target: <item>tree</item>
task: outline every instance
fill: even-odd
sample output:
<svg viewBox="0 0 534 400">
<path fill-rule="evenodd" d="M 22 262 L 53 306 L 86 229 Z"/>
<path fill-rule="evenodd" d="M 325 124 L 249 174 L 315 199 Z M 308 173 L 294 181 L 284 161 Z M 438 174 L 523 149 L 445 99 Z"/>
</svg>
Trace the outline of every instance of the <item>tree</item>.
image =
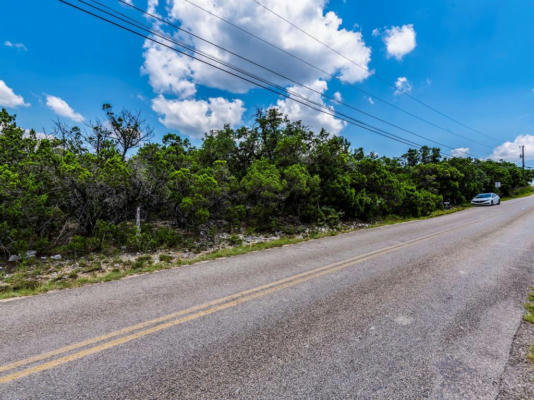
<svg viewBox="0 0 534 400">
<path fill-rule="evenodd" d="M 178 243 L 183 231 L 193 234 L 212 229 L 280 229 L 282 224 L 318 223 L 335 226 L 342 220 L 375 220 L 389 215 L 420 216 L 441 208 L 444 199 L 456 203 L 464 202 L 480 191 L 496 191 L 507 196 L 529 185 L 534 173 L 522 170 L 512 163 L 459 158 L 442 159 L 439 148 L 410 149 L 402 157 L 388 158 L 353 147 L 345 137 L 329 135 L 325 130 L 313 132 L 298 121 L 291 121 L 276 109 L 257 112 L 255 125 L 233 129 L 229 125 L 206 134 L 200 147 L 194 147 L 188 139 L 172 133 L 165 135 L 160 143 L 144 142 L 151 132 L 139 115 L 124 111 L 116 115 L 109 105 L 104 105 L 107 121 L 92 123 L 87 135 L 79 128 L 56 123 L 55 136 L 42 137 L 32 130 L 24 130 L 17 126 L 15 116 L 0 110 L 0 255 L 23 254 L 29 248 L 45 253 L 62 249 L 87 250 L 103 248 L 106 242 L 135 249 L 149 249 Z M 144 220 L 140 239 L 133 226 L 137 206 L 142 206 Z M 494 188 L 495 181 L 501 182 L 501 189 Z"/>
<path fill-rule="evenodd" d="M 106 115 L 109 123 L 109 129 L 111 133 L 110 137 L 115 141 L 120 150 L 122 160 L 125 160 L 127 152 L 132 149 L 137 147 L 142 143 L 152 137 L 153 131 L 140 116 L 140 113 L 135 114 L 127 110 L 123 110 L 117 115 L 113 110 L 111 104 L 104 104 L 102 108 Z"/>
<path fill-rule="evenodd" d="M 311 176 L 309 172 L 305 166 L 301 164 L 294 164 L 287 167 L 283 170 L 283 178 L 286 183 L 285 189 L 286 193 L 286 209 L 289 215 L 294 215 L 298 221 L 303 217 L 308 220 L 313 220 L 317 215 L 319 208 L 320 184 L 320 179 L 318 175 Z"/>
<path fill-rule="evenodd" d="M 241 181 L 241 187 L 247 200 L 247 212 L 253 221 L 260 226 L 264 226 L 275 219 L 280 214 L 280 209 L 279 204 L 284 200 L 284 194 L 283 192 L 286 182 L 281 179 L 280 171 L 266 159 L 254 160 Z"/>
<path fill-rule="evenodd" d="M 112 132 L 107 128 L 105 123 L 99 120 L 98 120 L 90 124 L 91 133 L 85 136 L 85 140 L 90 144 L 93 149 L 94 153 L 98 156 L 105 157 L 106 154 L 114 153 L 115 149 L 115 142 L 112 136 Z"/>
<path fill-rule="evenodd" d="M 419 152 L 415 149 L 409 149 L 406 153 L 402 155 L 402 157 L 405 161 L 405 165 L 411 167 L 415 166 L 416 165 L 421 161 Z"/>
</svg>

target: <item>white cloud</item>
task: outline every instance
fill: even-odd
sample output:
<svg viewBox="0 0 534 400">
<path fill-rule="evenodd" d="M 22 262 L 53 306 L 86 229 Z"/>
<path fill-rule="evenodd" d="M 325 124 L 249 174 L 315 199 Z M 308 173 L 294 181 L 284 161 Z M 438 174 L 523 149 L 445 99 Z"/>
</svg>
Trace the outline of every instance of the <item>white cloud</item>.
<svg viewBox="0 0 534 400">
<path fill-rule="evenodd" d="M 54 111 L 57 115 L 68 118 L 76 122 L 84 122 L 84 117 L 80 114 L 76 112 L 71 108 L 67 102 L 60 98 L 52 95 L 46 95 L 46 103 L 48 107 Z"/>
<path fill-rule="evenodd" d="M 368 68 L 371 58 L 371 49 L 365 45 L 361 32 L 340 27 L 343 21 L 333 12 L 325 10 L 326 0 L 264 0 L 265 5 L 288 18 L 305 30 L 341 53 L 349 55 L 352 60 L 363 67 L 359 67 L 332 52 L 251 1 L 231 0 L 216 2 L 209 0 L 195 0 L 197 4 L 290 52 L 327 72 L 320 72 L 269 46 L 248 36 L 184 1 L 168 0 L 166 9 L 169 14 L 167 18 L 177 22 L 184 28 L 267 67 L 284 73 L 309 85 L 335 76 L 345 83 L 363 82 L 372 73 Z M 210 114 L 209 109 L 214 106 L 212 98 L 207 102 L 192 98 L 197 94 L 197 84 L 234 93 L 246 93 L 256 86 L 147 40 L 144 46 L 142 73 L 147 75 L 149 82 L 157 96 L 153 101 L 153 109 L 158 110 L 166 127 L 174 126 L 183 132 L 198 136 L 209 129 L 222 127 L 213 125 L 213 121 L 229 122 L 239 113 L 229 116 L 227 121 L 222 118 L 211 118 L 210 122 L 193 121 L 187 126 L 187 119 L 178 108 L 184 105 L 202 115 Z M 175 39 L 187 43 L 228 63 L 269 79 L 277 84 L 287 86 L 288 82 L 204 42 L 175 31 L 170 31 Z M 322 118 L 331 131 L 339 131 L 342 127 L 338 121 L 327 116 L 313 118 L 314 124 Z M 282 101 L 284 108 L 292 111 L 294 115 L 304 115 L 300 105 L 290 106 Z M 243 110 L 242 102 L 226 100 L 226 105 L 233 105 L 233 110 Z M 159 0 L 148 0 L 148 12 L 154 12 Z M 155 28 L 160 30 L 165 27 L 157 23 Z"/>
<path fill-rule="evenodd" d="M 306 125 L 317 132 L 322 128 L 333 134 L 337 134 L 346 126 L 346 122 L 337 119 L 330 115 L 316 111 L 289 99 L 278 100 L 276 105 L 282 113 L 287 114 L 290 120 L 300 120 Z M 313 102 L 322 104 L 333 112 L 333 107 L 327 107 L 324 103 L 320 95 L 316 93 L 310 94 L 305 88 L 299 87 L 292 87 L 288 89 L 296 95 L 305 96 Z M 321 93 L 325 92 L 327 88 L 327 83 L 322 80 L 317 80 L 309 86 Z"/>
<path fill-rule="evenodd" d="M 372 105 L 376 104 L 375 103 L 372 97 L 368 97 L 368 102 Z"/>
<path fill-rule="evenodd" d="M 156 14 L 156 9 L 159 4 L 159 0 L 148 0 L 148 4 L 147 11 L 152 14 Z"/>
<path fill-rule="evenodd" d="M 334 97 L 336 101 L 341 102 L 342 100 L 342 96 L 340 92 L 338 91 L 337 91 L 334 93 Z"/>
<path fill-rule="evenodd" d="M 489 157 L 491 159 L 498 160 L 502 159 L 508 161 L 516 162 L 520 161 L 520 152 L 521 154 L 520 146 L 523 145 L 525 146 L 525 160 L 530 159 L 530 160 L 534 159 L 534 135 L 524 134 L 516 137 L 512 142 L 508 141 L 498 146 L 494 149 L 492 153 Z"/>
<path fill-rule="evenodd" d="M 412 87 L 410 83 L 407 79 L 406 77 L 398 77 L 395 83 L 396 90 L 394 92 L 395 95 L 399 95 L 403 93 L 409 93 L 412 91 Z"/>
<path fill-rule="evenodd" d="M 372 36 L 376 37 L 380 35 L 380 29 L 376 28 L 375 27 L 372 31 Z"/>
<path fill-rule="evenodd" d="M 451 150 L 451 156 L 454 157 L 461 158 L 465 158 L 469 156 L 468 154 L 470 150 L 470 148 L 468 147 L 460 147 Z"/>
<path fill-rule="evenodd" d="M 186 98 L 192 96 L 196 93 L 196 88 L 192 80 L 194 74 L 188 62 L 179 54 L 167 48 L 160 46 L 147 45 L 144 54 L 145 62 L 141 71 L 149 76 L 149 82 L 153 89 L 158 93 L 169 93 L 175 95 L 180 98 Z"/>
<path fill-rule="evenodd" d="M 401 27 L 393 26 L 385 31 L 383 39 L 387 49 L 388 56 L 396 58 L 397 60 L 401 60 L 404 56 L 414 50 L 416 46 L 416 34 L 412 24 L 408 24 Z"/>
<path fill-rule="evenodd" d="M 10 41 L 6 41 L 5 40 L 4 45 L 11 48 L 15 48 L 20 50 L 27 51 L 27 47 L 22 43 L 15 43 Z"/>
<path fill-rule="evenodd" d="M 160 95 L 152 100 L 152 107 L 154 111 L 161 115 L 160 122 L 169 129 L 176 129 L 183 133 L 193 137 L 201 138 L 204 133 L 214 129 L 221 129 L 225 123 L 234 126 L 242 123 L 242 116 L 245 110 L 242 101 L 238 99 L 230 101 L 221 97 L 213 98 L 209 98 L 208 101 L 200 100 L 169 100 Z"/>
<path fill-rule="evenodd" d="M 22 106 L 28 106 L 30 105 L 25 103 L 23 97 L 14 93 L 12 89 L 6 85 L 6 83 L 2 80 L 0 80 L 0 106 L 12 108 Z"/>
<path fill-rule="evenodd" d="M 361 32 L 341 28 L 342 21 L 334 12 L 325 10 L 325 0 L 294 0 L 290 2 L 283 0 L 266 0 L 264 4 L 285 17 L 341 53 L 349 55 L 352 60 L 364 67 L 364 70 L 330 51 L 320 44 L 251 1 L 229 0 L 215 4 L 210 0 L 197 0 L 196 3 L 222 17 L 228 19 L 258 36 L 264 38 L 291 53 L 306 60 L 331 74 L 338 74 L 341 80 L 348 83 L 361 82 L 371 74 L 366 69 L 370 61 L 371 50 L 364 43 Z M 243 54 L 261 64 L 280 71 L 292 71 L 291 76 L 305 82 L 311 82 L 320 78 L 325 79 L 324 74 L 301 63 L 283 53 L 256 40 L 229 26 L 222 21 L 206 14 L 202 11 L 184 1 L 170 0 L 170 17 L 181 22 L 183 26 L 199 35 L 239 54 Z M 249 89 L 251 85 L 242 83 L 233 78 L 226 77 L 221 81 L 221 73 L 210 67 L 182 57 L 179 62 L 188 66 L 196 83 L 219 88 L 239 93 Z M 193 45 L 235 65 L 246 67 L 247 70 L 257 71 L 249 64 L 220 50 L 209 47 L 197 39 L 192 39 Z M 264 76 L 265 71 L 259 70 Z"/>
</svg>

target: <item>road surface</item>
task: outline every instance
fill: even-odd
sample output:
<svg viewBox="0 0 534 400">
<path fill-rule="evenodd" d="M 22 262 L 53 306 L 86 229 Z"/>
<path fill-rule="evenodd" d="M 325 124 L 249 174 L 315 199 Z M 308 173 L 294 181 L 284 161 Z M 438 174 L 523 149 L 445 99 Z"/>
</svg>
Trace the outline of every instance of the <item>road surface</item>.
<svg viewBox="0 0 534 400">
<path fill-rule="evenodd" d="M 441 399 L 494 399 L 523 310 L 522 304 L 534 277 L 534 196 L 484 208 L 474 208 L 441 217 L 366 230 L 116 281 L 9 301 L 0 302 L 0 399 L 6 399 Z"/>
</svg>

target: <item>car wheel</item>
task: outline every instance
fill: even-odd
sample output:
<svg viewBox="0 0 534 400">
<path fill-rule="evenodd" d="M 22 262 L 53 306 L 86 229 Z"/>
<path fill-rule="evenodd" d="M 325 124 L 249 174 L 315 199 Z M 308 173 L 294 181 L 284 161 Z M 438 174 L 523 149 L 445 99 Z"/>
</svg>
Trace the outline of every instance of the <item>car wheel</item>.
<svg viewBox="0 0 534 400">
<path fill-rule="evenodd" d="M 491 200 L 490 205 L 491 206 L 495 205 L 494 204 L 493 200 Z"/>
</svg>

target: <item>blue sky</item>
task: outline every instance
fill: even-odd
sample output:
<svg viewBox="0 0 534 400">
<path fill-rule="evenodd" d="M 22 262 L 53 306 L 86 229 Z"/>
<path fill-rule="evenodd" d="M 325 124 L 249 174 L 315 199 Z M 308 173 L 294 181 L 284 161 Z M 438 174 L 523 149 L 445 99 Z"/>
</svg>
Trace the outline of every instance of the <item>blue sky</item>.
<svg viewBox="0 0 534 400">
<path fill-rule="evenodd" d="M 534 35 L 532 31 L 533 3 L 519 2 L 515 5 L 494 1 L 379 1 L 263 0 L 264 4 L 284 15 L 352 60 L 374 72 L 369 75 L 266 11 L 252 0 L 199 0 L 195 1 L 329 72 L 334 76 L 322 75 L 282 53 L 275 51 L 216 20 L 186 2 L 133 0 L 135 5 L 152 11 L 233 50 L 305 83 L 331 96 L 341 96 L 343 101 L 406 128 L 455 148 L 468 148 L 473 155 L 502 157 L 518 163 L 519 145 L 526 144 L 527 164 L 534 165 Z M 0 105 L 17 114 L 20 126 L 50 132 L 55 118 L 74 124 L 82 124 L 103 117 L 99 107 L 104 102 L 142 112 L 159 137 L 169 131 L 191 137 L 198 145 L 204 129 L 219 128 L 225 121 L 237 125 L 250 122 L 256 110 L 278 104 L 294 118 L 300 118 L 314 129 L 323 126 L 348 138 L 355 147 L 363 146 L 365 150 L 393 156 L 402 155 L 407 146 L 329 118 L 319 118 L 316 112 L 307 111 L 260 89 L 255 89 L 144 42 L 139 38 L 80 13 L 56 1 L 28 1 L 3 4 L 0 32 Z M 375 74 L 393 84 L 403 77 L 411 95 L 487 135 L 476 133 L 436 114 L 385 84 Z M 453 132 L 446 132 L 421 122 L 377 101 L 373 104 L 357 88 L 369 92 Z M 347 113 L 422 144 L 431 143 L 378 123 L 324 99 L 325 105 Z M 154 23 L 112 0 L 100 0 L 149 24 Z M 173 32 L 179 40 L 187 40 L 198 49 L 204 44 Z M 202 47 L 205 51 L 214 52 L 212 48 Z"/>
</svg>

